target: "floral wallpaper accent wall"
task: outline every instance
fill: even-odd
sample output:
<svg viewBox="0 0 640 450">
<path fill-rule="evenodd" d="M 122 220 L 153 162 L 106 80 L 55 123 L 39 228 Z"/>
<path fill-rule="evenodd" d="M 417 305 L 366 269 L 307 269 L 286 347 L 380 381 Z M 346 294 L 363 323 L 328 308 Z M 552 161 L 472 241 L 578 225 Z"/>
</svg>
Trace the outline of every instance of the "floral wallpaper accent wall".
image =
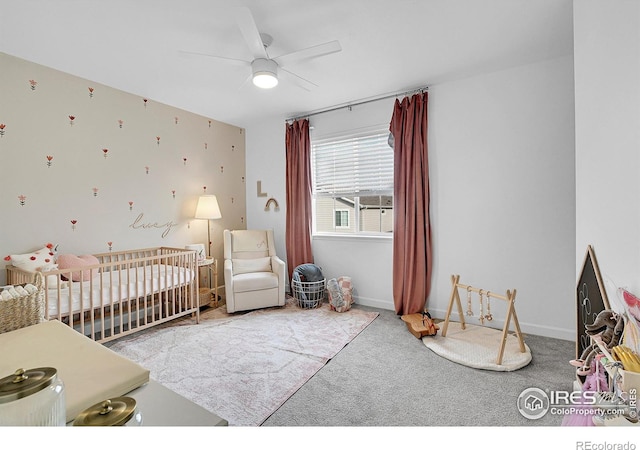
<svg viewBox="0 0 640 450">
<path fill-rule="evenodd" d="M 0 52 L 0 210 L 0 257 L 34 251 L 49 241 L 58 246 L 58 253 L 86 254 L 165 245 L 179 247 L 194 243 L 207 243 L 207 221 L 193 218 L 198 197 L 204 192 L 217 195 L 223 219 L 211 221 L 212 255 L 222 259 L 222 229 L 245 228 L 246 207 L 245 170 L 245 131 L 241 128 L 154 101 L 151 96 L 143 96 L 125 92 L 14 57 Z M 0 270 L 0 286 L 6 282 L 5 270 Z"/>
</svg>

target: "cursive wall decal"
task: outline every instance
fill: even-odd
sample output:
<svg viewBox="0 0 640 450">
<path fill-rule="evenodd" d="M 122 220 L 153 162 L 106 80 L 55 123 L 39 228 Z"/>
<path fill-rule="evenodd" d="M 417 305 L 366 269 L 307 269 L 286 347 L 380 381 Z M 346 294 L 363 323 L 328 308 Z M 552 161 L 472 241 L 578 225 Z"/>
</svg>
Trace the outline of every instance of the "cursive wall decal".
<svg viewBox="0 0 640 450">
<path fill-rule="evenodd" d="M 163 239 L 165 237 L 169 234 L 173 227 L 179 225 L 171 220 L 161 224 L 157 222 L 144 222 L 144 213 L 140 213 L 136 218 L 129 226 L 130 228 L 134 229 L 162 229 L 164 230 L 161 235 Z"/>
</svg>

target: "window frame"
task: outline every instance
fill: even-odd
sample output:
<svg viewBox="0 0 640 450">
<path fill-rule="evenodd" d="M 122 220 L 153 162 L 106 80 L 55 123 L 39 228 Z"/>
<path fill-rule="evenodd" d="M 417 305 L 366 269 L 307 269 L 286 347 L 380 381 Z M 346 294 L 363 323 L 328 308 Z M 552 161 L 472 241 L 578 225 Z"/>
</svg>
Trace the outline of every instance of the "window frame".
<svg viewBox="0 0 640 450">
<path fill-rule="evenodd" d="M 360 231 L 361 224 L 358 212 L 359 201 L 361 196 L 356 192 L 349 195 L 354 197 L 354 213 L 353 224 L 349 216 L 349 225 L 345 227 L 337 227 L 335 221 L 335 213 L 341 209 L 334 208 L 332 212 L 333 220 L 333 231 L 318 231 L 317 226 L 318 215 L 316 209 L 318 199 L 323 197 L 332 199 L 334 202 L 345 195 L 337 194 L 333 196 L 325 194 L 321 195 L 316 195 L 315 189 L 316 183 L 315 144 L 320 143 L 326 143 L 344 140 L 370 137 L 378 135 L 383 135 L 388 138 L 389 134 L 388 125 L 379 125 L 381 126 L 370 127 L 344 133 L 340 133 L 311 139 L 312 196 L 312 236 L 344 237 L 345 238 L 371 238 L 392 239 L 395 231 Z M 369 192 L 363 192 L 363 197 L 375 195 L 394 197 L 393 180 L 392 185 L 388 190 Z M 391 178 L 393 178 L 393 162 L 391 162 Z M 393 209 L 393 199 L 391 208 L 382 208 L 380 214 L 384 209 L 386 214 L 386 209 Z M 390 148 L 392 159 L 394 149 Z M 354 231 L 346 231 L 351 228 Z"/>
</svg>

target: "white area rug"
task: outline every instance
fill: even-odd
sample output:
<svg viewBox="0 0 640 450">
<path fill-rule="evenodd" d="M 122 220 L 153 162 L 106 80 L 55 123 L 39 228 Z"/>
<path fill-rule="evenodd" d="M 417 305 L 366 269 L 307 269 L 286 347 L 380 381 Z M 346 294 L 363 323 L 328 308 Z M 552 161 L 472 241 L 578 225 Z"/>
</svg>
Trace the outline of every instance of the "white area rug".
<svg viewBox="0 0 640 450">
<path fill-rule="evenodd" d="M 513 334 L 508 334 L 501 366 L 496 363 L 503 331 L 483 326 L 466 324 L 466 329 L 462 330 L 459 322 L 449 322 L 446 337 L 442 337 L 441 333 L 444 326 L 444 322 L 439 323 L 440 329 L 436 336 L 426 336 L 422 338 L 424 344 L 437 354 L 454 362 L 474 368 L 497 371 L 513 371 L 521 368 L 529 364 L 532 358 L 531 352 L 525 341 L 525 353 L 520 352 L 518 340 Z"/>
<path fill-rule="evenodd" d="M 201 324 L 188 320 L 156 328 L 108 343 L 111 349 L 149 369 L 151 378 L 228 421 L 230 426 L 256 426 L 261 424 L 322 367 L 376 318 L 379 314 L 355 309 L 341 313 L 330 311 L 328 304 L 316 309 L 304 310 L 289 302 L 285 307 L 259 310 L 244 314 L 228 315 L 221 308 L 201 314 Z"/>
</svg>

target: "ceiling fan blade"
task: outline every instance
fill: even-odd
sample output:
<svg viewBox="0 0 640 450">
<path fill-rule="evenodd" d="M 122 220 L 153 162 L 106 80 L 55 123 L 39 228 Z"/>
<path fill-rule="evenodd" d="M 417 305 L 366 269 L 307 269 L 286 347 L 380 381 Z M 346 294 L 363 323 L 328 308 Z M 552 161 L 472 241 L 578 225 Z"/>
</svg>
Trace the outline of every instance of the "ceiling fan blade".
<svg viewBox="0 0 640 450">
<path fill-rule="evenodd" d="M 204 53 L 191 51 L 179 50 L 180 53 L 186 55 L 201 56 L 218 59 L 224 60 L 233 64 L 238 65 L 250 65 L 251 61 L 243 60 L 243 59 L 227 57 L 223 56 L 215 55 Z"/>
<path fill-rule="evenodd" d="M 237 90 L 240 91 L 244 89 L 247 84 L 249 84 L 253 76 L 254 75 L 250 73 L 238 87 Z"/>
<path fill-rule="evenodd" d="M 279 67 L 279 73 L 298 86 L 307 91 L 310 91 L 319 86 L 316 84 L 296 74 L 281 67 Z"/>
<path fill-rule="evenodd" d="M 244 7 L 236 7 L 235 17 L 239 28 L 247 44 L 250 51 L 254 58 L 262 58 L 269 59 L 263 42 L 251 12 L 248 8 Z"/>
<path fill-rule="evenodd" d="M 325 43 L 310 47 L 273 58 L 281 66 L 285 66 L 290 63 L 298 60 L 314 58 L 342 51 L 339 41 L 335 40 Z"/>
</svg>

